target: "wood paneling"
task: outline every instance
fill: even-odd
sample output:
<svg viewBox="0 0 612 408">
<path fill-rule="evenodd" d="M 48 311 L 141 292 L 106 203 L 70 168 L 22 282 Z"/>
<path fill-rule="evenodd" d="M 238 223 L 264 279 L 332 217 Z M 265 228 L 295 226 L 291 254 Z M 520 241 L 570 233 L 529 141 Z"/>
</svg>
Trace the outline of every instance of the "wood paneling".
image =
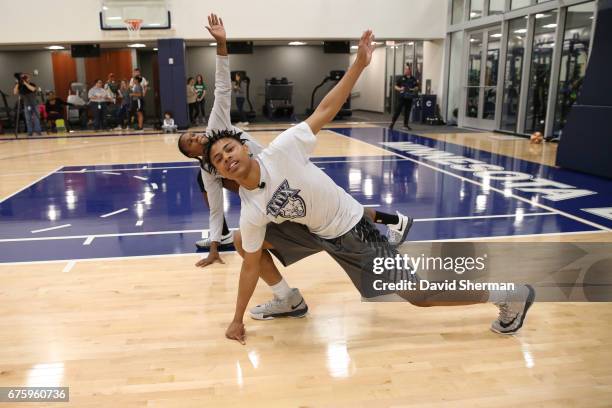
<svg viewBox="0 0 612 408">
<path fill-rule="evenodd" d="M 54 80 L 54 84 L 56 95 L 61 99 L 66 100 L 71 82 L 77 81 L 77 77 L 76 62 L 71 56 L 70 52 L 66 51 L 60 51 L 58 52 L 52 52 L 52 63 Z"/>
<path fill-rule="evenodd" d="M 127 81 L 131 77 L 132 69 L 132 63 L 131 50 L 102 50 L 100 57 L 94 58 L 85 58 L 85 65 L 87 88 L 91 87 L 96 79 L 101 79 L 105 82 L 109 73 L 114 73 L 117 80 L 126 79 Z"/>
</svg>

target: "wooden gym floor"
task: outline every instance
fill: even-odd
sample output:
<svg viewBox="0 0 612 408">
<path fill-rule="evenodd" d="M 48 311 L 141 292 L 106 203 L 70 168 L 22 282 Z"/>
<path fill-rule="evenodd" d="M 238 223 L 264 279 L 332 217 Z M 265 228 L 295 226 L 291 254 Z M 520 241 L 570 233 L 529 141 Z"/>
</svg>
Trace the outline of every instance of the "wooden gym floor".
<svg viewBox="0 0 612 408">
<path fill-rule="evenodd" d="M 311 310 L 306 318 L 265 322 L 246 320 L 248 338 L 245 346 L 224 339 L 224 330 L 232 317 L 241 258 L 233 253 L 223 253 L 225 264 L 197 270 L 193 265 L 201 256 L 196 254 L 77 261 L 67 272 L 66 262 L 0 264 L 0 386 L 70 386 L 70 403 L 28 404 L 23 406 L 120 407 L 423 407 L 612 406 L 612 305 L 604 303 L 535 303 L 521 333 L 512 337 L 497 336 L 487 328 L 496 315 L 496 308 L 489 304 L 450 308 L 418 308 L 398 303 L 363 303 L 341 268 L 323 253 L 281 271 L 292 286 L 300 288 Z M 0 141 L 0 200 L 62 166 L 183 161 L 172 135 L 137 135 L 114 137 Z M 554 163 L 555 145 L 533 146 L 523 139 L 498 138 L 490 133 L 426 135 L 432 138 L 543 164 Z M 314 156 L 384 156 L 392 153 L 327 130 L 321 138 Z M 611 232 L 586 234 L 553 234 L 519 240 L 612 242 Z M 271 296 L 268 289 L 260 283 L 251 303 L 263 302 Z M 261 132 L 255 136 L 267 144 L 279 131 Z"/>
</svg>

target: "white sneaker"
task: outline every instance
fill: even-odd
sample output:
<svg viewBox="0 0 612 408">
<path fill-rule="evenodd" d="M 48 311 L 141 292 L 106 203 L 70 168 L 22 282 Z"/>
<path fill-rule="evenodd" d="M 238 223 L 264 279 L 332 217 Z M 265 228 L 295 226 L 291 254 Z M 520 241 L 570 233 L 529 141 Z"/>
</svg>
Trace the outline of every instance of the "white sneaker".
<svg viewBox="0 0 612 408">
<path fill-rule="evenodd" d="M 491 324 L 491 330 L 496 333 L 509 335 L 514 334 L 522 327 L 527 313 L 535 299 L 535 291 L 533 287 L 529 285 L 524 285 L 523 291 L 527 293 L 520 295 L 524 298 L 517 301 L 507 302 L 497 302 L 495 303 L 499 310 L 499 317 Z"/>
<path fill-rule="evenodd" d="M 388 239 L 389 243 L 395 246 L 399 246 L 404 242 L 413 223 L 413 219 L 412 218 L 402 214 L 398 211 L 396 211 L 400 221 L 398 226 L 388 226 Z"/>
<path fill-rule="evenodd" d="M 206 249 L 210 247 L 211 241 L 210 237 L 200 240 L 195 243 L 196 247 L 200 249 Z M 223 235 L 219 244 L 221 246 L 231 244 L 233 243 L 233 233 L 230 231 L 227 235 Z"/>
<path fill-rule="evenodd" d="M 287 298 L 283 299 L 276 297 L 265 303 L 254 307 L 249 310 L 251 318 L 258 320 L 271 320 L 280 317 L 290 317 L 299 318 L 305 316 L 308 310 L 308 306 L 297 288 L 292 288 L 291 293 Z"/>
</svg>

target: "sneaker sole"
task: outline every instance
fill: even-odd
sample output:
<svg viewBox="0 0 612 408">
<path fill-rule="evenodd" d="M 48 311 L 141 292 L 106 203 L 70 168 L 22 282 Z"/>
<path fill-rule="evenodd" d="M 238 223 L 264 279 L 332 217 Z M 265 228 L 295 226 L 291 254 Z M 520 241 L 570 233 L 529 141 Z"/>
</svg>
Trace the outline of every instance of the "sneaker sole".
<svg viewBox="0 0 612 408">
<path fill-rule="evenodd" d="M 408 219 L 408 224 L 399 242 L 391 244 L 396 247 L 397 247 L 404 243 L 410 230 L 412 227 L 414 222 L 413 218 L 409 217 L 407 217 Z"/>
<path fill-rule="evenodd" d="M 197 243 L 193 244 L 199 249 L 206 249 L 210 248 L 210 245 L 198 245 Z M 233 240 L 229 242 L 224 242 L 222 241 L 219 245 L 219 247 L 221 247 L 233 244 Z"/>
<path fill-rule="evenodd" d="M 302 318 L 307 314 L 308 310 L 308 306 L 294 311 L 288 312 L 279 313 L 270 315 L 266 315 L 262 313 L 256 314 L 250 312 L 250 317 L 255 320 L 272 320 L 276 318 L 282 318 L 286 317 L 295 318 Z"/>
<path fill-rule="evenodd" d="M 520 317 L 519 324 L 516 328 L 509 331 L 501 331 L 497 330 L 492 326 L 490 327 L 491 331 L 499 334 L 510 335 L 514 334 L 519 331 L 523 324 L 526 317 L 528 311 L 534 302 L 535 298 L 535 292 L 534 288 L 530 285 L 526 285 L 529 291 L 529 294 L 526 300 L 525 307 Z"/>
</svg>

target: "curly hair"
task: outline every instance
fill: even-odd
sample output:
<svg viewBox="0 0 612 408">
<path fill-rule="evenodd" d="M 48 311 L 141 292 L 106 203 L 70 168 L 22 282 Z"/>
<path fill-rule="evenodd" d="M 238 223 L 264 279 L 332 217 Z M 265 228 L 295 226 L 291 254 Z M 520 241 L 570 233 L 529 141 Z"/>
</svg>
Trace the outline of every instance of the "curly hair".
<svg viewBox="0 0 612 408">
<path fill-rule="evenodd" d="M 210 155 L 212 147 L 215 143 L 223 139 L 227 138 L 232 139 L 236 141 L 242 145 L 248 140 L 241 138 L 242 132 L 226 129 L 227 130 L 212 131 L 210 136 L 208 136 L 209 142 L 204 146 L 203 153 L 203 158 L 201 164 L 204 169 L 212 174 L 216 174 L 216 170 L 213 165 L 211 161 Z"/>
</svg>

